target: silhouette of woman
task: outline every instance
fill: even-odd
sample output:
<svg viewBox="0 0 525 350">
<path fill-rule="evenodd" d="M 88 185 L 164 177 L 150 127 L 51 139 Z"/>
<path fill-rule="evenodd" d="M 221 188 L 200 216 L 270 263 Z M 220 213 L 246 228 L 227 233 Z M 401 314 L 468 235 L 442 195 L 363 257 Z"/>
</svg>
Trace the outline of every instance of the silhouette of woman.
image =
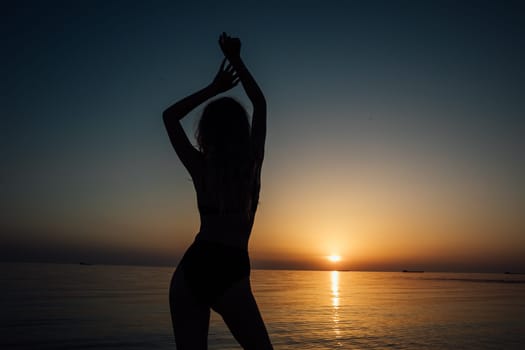
<svg viewBox="0 0 525 350">
<path fill-rule="evenodd" d="M 241 41 L 222 33 L 218 41 L 225 57 L 212 83 L 201 90 L 179 101 L 164 111 L 163 118 L 171 142 L 178 156 L 190 174 L 196 191 L 200 220 L 200 229 L 194 241 L 186 252 L 173 275 L 170 287 L 170 308 L 177 350 L 207 349 L 210 308 L 220 314 L 233 335 L 244 349 L 273 349 L 264 323 L 251 290 L 250 279 L 250 263 L 248 253 L 248 242 L 253 224 L 259 197 L 261 168 L 263 160 L 266 131 L 266 104 L 265 97 L 240 56 Z M 196 135 L 199 150 L 193 148 L 179 121 L 196 107 L 211 98 L 236 86 L 240 81 L 253 106 L 252 123 L 250 127 L 246 110 L 234 99 L 227 97 L 218 98 L 208 103 L 202 114 Z"/>
</svg>

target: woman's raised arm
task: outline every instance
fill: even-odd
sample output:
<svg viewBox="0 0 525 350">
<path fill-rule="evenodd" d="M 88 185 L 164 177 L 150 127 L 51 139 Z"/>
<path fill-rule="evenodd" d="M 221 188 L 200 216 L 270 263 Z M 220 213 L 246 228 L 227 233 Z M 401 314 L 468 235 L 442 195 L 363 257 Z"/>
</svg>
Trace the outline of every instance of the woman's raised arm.
<svg viewBox="0 0 525 350">
<path fill-rule="evenodd" d="M 256 159 L 262 162 L 264 155 L 264 149 L 266 134 L 266 100 L 259 86 L 247 68 L 240 56 L 240 51 L 241 43 L 239 39 L 229 37 L 226 33 L 222 33 L 219 39 L 219 44 L 225 56 L 234 68 L 247 95 L 253 105 L 252 128 L 251 132 L 253 148 L 255 153 Z"/>
<path fill-rule="evenodd" d="M 222 63 L 218 72 L 211 84 L 200 90 L 180 100 L 168 108 L 163 113 L 163 120 L 171 142 L 178 156 L 191 175 L 193 175 L 201 158 L 200 152 L 195 149 L 189 140 L 181 125 L 180 120 L 186 116 L 192 110 L 209 99 L 234 87 L 239 81 L 232 65 L 225 66 L 226 58 Z"/>
</svg>

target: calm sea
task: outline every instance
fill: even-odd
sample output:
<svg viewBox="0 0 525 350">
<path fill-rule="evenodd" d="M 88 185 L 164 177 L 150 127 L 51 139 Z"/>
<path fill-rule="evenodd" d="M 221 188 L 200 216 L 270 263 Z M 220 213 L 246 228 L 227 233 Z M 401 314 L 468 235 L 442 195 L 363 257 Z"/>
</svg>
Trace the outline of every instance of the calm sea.
<svg viewBox="0 0 525 350">
<path fill-rule="evenodd" d="M 525 349 L 525 276 L 495 274 L 339 272 L 254 270 L 252 276 L 254 291 L 276 349 Z M 122 266 L 94 266 L 47 264 L 0 264 L 1 272 L 0 349 L 175 349 L 168 307 L 168 287 L 173 268 Z M 218 315 L 212 314 L 209 337 L 209 349 L 240 349 Z"/>
</svg>

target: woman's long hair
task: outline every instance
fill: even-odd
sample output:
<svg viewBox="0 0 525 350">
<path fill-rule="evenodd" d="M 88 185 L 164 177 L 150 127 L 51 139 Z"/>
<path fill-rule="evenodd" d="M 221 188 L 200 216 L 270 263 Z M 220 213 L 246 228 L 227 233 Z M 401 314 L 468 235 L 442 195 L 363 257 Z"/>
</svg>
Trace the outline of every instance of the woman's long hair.
<svg viewBox="0 0 525 350">
<path fill-rule="evenodd" d="M 250 126 L 247 113 L 243 106 L 233 98 L 227 97 L 222 97 L 211 102 L 205 107 L 198 125 L 196 136 L 199 148 L 205 159 L 204 189 L 207 193 L 207 197 L 213 200 L 221 213 L 230 212 L 243 212 L 248 213 L 252 205 L 252 190 L 254 182 L 255 172 L 251 149 L 250 134 Z"/>
</svg>

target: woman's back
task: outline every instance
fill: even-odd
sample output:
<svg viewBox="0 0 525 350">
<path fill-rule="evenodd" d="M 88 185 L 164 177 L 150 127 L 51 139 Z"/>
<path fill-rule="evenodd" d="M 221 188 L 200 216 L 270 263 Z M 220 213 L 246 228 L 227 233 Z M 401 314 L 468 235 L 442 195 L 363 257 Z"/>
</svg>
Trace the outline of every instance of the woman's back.
<svg viewBox="0 0 525 350">
<path fill-rule="evenodd" d="M 193 177 L 193 181 L 196 192 L 201 224 L 199 232 L 196 239 L 217 242 L 242 248 L 247 249 L 249 239 L 254 220 L 259 198 L 261 165 L 250 154 L 247 159 L 227 164 L 217 164 L 211 160 L 203 160 L 202 172 L 197 172 Z"/>
</svg>

